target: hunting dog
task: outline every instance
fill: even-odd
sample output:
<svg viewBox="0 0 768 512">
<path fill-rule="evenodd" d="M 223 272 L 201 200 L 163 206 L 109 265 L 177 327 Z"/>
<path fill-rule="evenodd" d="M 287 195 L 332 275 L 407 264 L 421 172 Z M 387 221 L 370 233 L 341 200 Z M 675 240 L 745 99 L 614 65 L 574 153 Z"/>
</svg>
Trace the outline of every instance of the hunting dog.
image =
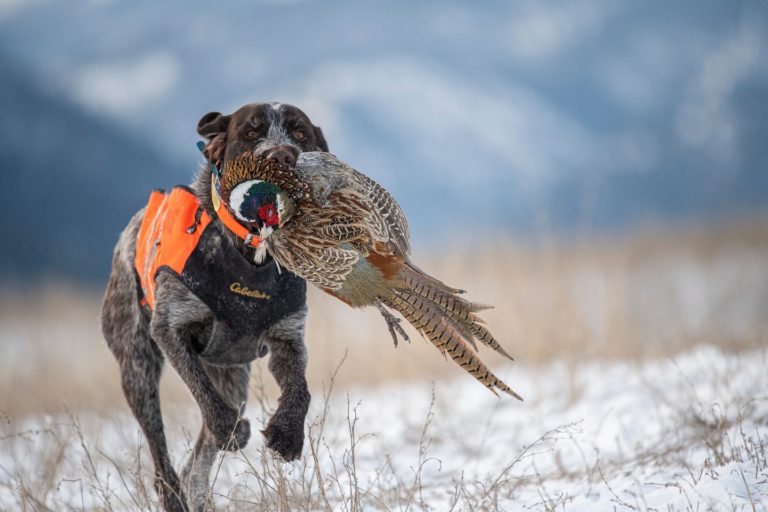
<svg viewBox="0 0 768 512">
<path fill-rule="evenodd" d="M 212 200 L 213 172 L 226 172 L 226 162 L 245 152 L 255 152 L 292 167 L 303 151 L 329 151 L 322 131 L 297 107 L 276 103 L 247 104 L 229 116 L 214 111 L 201 117 L 196 130 L 206 141 L 202 149 L 207 161 L 188 190 L 199 205 L 195 218 L 196 223 L 204 212 L 209 216 L 211 229 L 206 228 L 205 245 L 198 248 L 203 273 L 191 280 L 170 272 L 159 271 L 153 276 L 154 308 L 142 300 L 142 288 L 136 267 L 137 241 L 147 209 L 138 211 L 118 239 L 101 313 L 102 332 L 119 365 L 124 395 L 147 440 L 154 463 L 158 496 L 166 511 L 205 509 L 211 467 L 218 450 L 234 450 L 244 447 L 250 438 L 250 422 L 242 417 L 247 396 L 251 361 L 270 353 L 269 369 L 282 390 L 277 409 L 263 431 L 266 445 L 287 461 L 297 459 L 302 451 L 305 419 L 310 399 L 305 377 L 306 355 L 304 332 L 306 313 L 306 282 L 279 268 L 269 258 L 259 266 L 254 261 L 254 247 L 223 225 Z M 178 476 L 170 462 L 159 401 L 159 381 L 165 358 L 180 375 L 202 411 L 203 425 L 191 455 Z M 219 309 L 210 307 L 228 291 L 209 290 L 220 268 L 237 259 L 238 272 L 256 272 L 265 283 L 276 283 L 294 306 L 286 307 L 282 295 L 259 301 L 270 296 L 234 282 L 228 289 L 254 302 L 247 305 L 248 318 L 233 318 L 224 301 Z M 191 282 L 199 286 L 193 294 Z"/>
</svg>

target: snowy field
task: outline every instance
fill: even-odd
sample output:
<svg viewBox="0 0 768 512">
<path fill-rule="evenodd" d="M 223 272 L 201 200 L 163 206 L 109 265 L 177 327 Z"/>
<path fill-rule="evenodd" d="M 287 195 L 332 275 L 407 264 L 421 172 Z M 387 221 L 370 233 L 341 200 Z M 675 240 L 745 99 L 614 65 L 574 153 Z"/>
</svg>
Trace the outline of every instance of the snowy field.
<svg viewBox="0 0 768 512">
<path fill-rule="evenodd" d="M 329 375 L 325 396 L 315 391 L 307 425 L 308 439 L 300 462 L 281 464 L 265 451 L 258 430 L 275 402 L 259 403 L 258 370 L 248 412 L 255 435 L 243 451 L 224 455 L 215 469 L 211 500 L 219 510 L 659 510 L 766 510 L 768 506 L 768 348 L 735 353 L 700 345 L 680 355 L 646 363 L 550 364 L 536 369 L 517 364 L 500 369 L 500 375 L 527 399 L 523 403 L 495 397 L 465 374 L 448 381 L 389 384 L 376 389 L 340 388 Z M 102 415 L 75 413 L 54 417 L 38 417 L 17 423 L 5 417 L 0 428 L 0 510 L 155 510 L 157 506 L 151 484 L 151 463 L 134 419 L 126 414 Z M 196 410 L 174 413 L 167 420 L 173 457 L 178 465 L 189 452 L 190 441 L 200 425 Z"/>
<path fill-rule="evenodd" d="M 765 222 L 724 231 L 651 233 L 616 241 L 588 241 L 531 248 L 504 242 L 481 256 L 467 251 L 426 252 L 416 259 L 447 282 L 469 288 L 469 298 L 498 306 L 487 312 L 488 324 L 518 362 L 512 365 L 484 349 L 481 354 L 490 367 L 526 400 L 498 399 L 411 331 L 413 342 L 393 349 L 377 311 L 354 311 L 320 292 L 310 291 L 308 384 L 313 394 L 302 460 L 284 465 L 265 452 L 259 431 L 276 407 L 277 389 L 264 361 L 254 362 L 249 405 L 252 439 L 242 452 L 224 454 L 215 468 L 210 500 L 216 510 L 323 511 L 403 511 L 632 510 L 647 511 L 768 510 L 768 240 Z M 151 462 L 143 437 L 123 398 L 116 363 L 104 344 L 97 321 L 100 291 L 50 286 L 45 289 L 0 293 L 0 510 L 157 510 Z M 171 455 L 177 468 L 183 463 L 200 428 L 199 412 L 173 369 L 167 367 L 161 389 Z"/>
</svg>

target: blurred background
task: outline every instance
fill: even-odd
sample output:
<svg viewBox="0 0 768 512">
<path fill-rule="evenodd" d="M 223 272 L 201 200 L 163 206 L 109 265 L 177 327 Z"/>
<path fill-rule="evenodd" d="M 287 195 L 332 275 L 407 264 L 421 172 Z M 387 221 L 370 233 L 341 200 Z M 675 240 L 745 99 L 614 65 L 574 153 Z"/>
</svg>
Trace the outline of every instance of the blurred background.
<svg viewBox="0 0 768 512">
<path fill-rule="evenodd" d="M 523 365 L 563 358 L 576 364 L 591 358 L 655 358 L 704 342 L 735 350 L 768 342 L 768 5 L 764 2 L 487 1 L 395 2 L 319 1 L 82 1 L 0 0 L 0 199 L 5 213 L 0 218 L 0 411 L 16 415 L 57 410 L 62 406 L 123 407 L 115 365 L 102 340 L 97 321 L 100 297 L 109 272 L 112 248 L 122 228 L 155 188 L 190 182 L 200 163 L 195 125 L 209 111 L 229 112 L 253 100 L 295 103 L 323 128 L 332 152 L 385 185 L 401 203 L 410 221 L 418 265 L 497 308 L 487 315 L 489 326 Z M 309 331 L 310 385 L 316 388 L 349 349 L 348 361 L 339 378 L 343 385 L 373 385 L 394 378 L 465 377 L 422 340 L 394 350 L 378 313 L 350 311 L 313 290 Z M 163 391 L 182 402 L 189 399 L 173 375 Z M 502 362 L 485 353 L 492 366 Z"/>
</svg>

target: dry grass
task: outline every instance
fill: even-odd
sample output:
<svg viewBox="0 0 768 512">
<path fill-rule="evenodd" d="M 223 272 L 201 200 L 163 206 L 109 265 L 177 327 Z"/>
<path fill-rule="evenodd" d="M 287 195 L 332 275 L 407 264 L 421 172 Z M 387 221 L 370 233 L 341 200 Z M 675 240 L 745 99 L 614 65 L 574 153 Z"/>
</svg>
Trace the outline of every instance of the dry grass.
<svg viewBox="0 0 768 512">
<path fill-rule="evenodd" d="M 585 240 L 562 243 L 517 244 L 501 238 L 492 244 L 475 244 L 484 250 L 471 252 L 469 242 L 459 249 L 417 253 L 415 260 L 428 271 L 450 283 L 468 289 L 469 298 L 497 306 L 484 314 L 491 329 L 518 361 L 531 365 L 558 359 L 572 363 L 609 358 L 631 358 L 637 360 L 676 353 L 700 342 L 737 349 L 766 345 L 768 337 L 768 223 L 757 222 L 707 231 L 650 232 L 622 240 Z M 43 290 L 11 290 L 0 297 L 0 409 L 18 418 L 28 413 L 61 411 L 62 405 L 101 409 L 124 406 L 115 364 L 102 339 L 98 327 L 99 293 L 53 284 Z M 348 349 L 349 361 L 337 378 L 342 389 L 353 385 L 374 386 L 394 379 L 401 381 L 460 375 L 460 371 L 412 332 L 413 343 L 395 349 L 376 310 L 354 310 L 312 288 L 308 331 L 310 388 L 316 389 Z M 190 404 L 188 394 L 172 370 L 166 372 L 162 389 L 167 403 Z M 489 351 L 481 353 L 492 367 L 504 362 Z M 275 397 L 275 386 L 267 379 L 267 397 Z"/>
</svg>

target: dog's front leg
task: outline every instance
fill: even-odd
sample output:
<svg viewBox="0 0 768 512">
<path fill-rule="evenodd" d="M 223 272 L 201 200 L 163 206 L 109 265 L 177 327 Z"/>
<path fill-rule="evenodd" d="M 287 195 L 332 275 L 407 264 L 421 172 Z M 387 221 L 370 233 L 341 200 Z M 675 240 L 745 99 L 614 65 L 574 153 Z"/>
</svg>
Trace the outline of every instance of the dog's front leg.
<svg viewBox="0 0 768 512">
<path fill-rule="evenodd" d="M 210 313 L 205 304 L 192 294 L 172 275 L 161 273 L 157 278 L 156 306 L 150 325 L 151 336 L 162 350 L 170 363 L 178 373 L 189 389 L 200 408 L 204 423 L 212 435 L 215 443 L 223 449 L 236 450 L 245 446 L 250 436 L 250 426 L 248 421 L 240 416 L 238 409 L 228 404 L 222 397 L 205 371 L 202 363 L 192 349 L 190 334 L 190 326 L 206 320 Z"/>
<path fill-rule="evenodd" d="M 264 430 L 267 447 L 276 451 L 285 461 L 291 461 L 299 458 L 303 447 L 304 431 L 304 423 L 310 400 L 305 374 L 307 359 L 306 346 L 304 340 L 304 328 L 306 317 L 306 307 L 300 311 L 284 318 L 269 329 L 266 338 L 270 351 L 269 368 L 281 389 L 278 408 Z"/>
</svg>

